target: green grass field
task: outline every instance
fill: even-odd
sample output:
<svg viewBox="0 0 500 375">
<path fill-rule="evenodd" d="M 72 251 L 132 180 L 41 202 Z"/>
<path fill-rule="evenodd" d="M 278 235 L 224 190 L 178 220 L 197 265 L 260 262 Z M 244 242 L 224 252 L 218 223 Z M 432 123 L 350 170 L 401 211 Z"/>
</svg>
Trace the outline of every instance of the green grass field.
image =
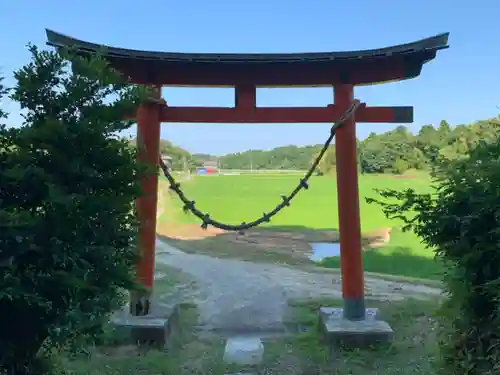
<svg viewBox="0 0 500 375">
<path fill-rule="evenodd" d="M 390 244 L 380 249 L 364 252 L 365 271 L 433 279 L 440 278 L 441 268 L 433 259 L 432 251 L 424 247 L 413 233 L 403 233 L 400 229 L 401 223 L 387 219 L 378 205 L 367 204 L 365 198 L 378 196 L 373 189 L 403 189 L 411 187 L 420 192 L 430 191 L 430 176 L 423 174 L 412 173 L 412 178 L 403 178 L 390 175 L 360 175 L 359 180 L 361 223 L 363 232 L 386 227 L 393 228 Z M 212 218 L 228 223 L 238 224 L 244 221 L 248 222 L 273 208 L 281 200 L 280 195 L 289 193 L 297 183 L 300 177 L 293 175 L 236 175 L 232 176 L 210 176 L 196 177 L 190 181 L 182 184 L 182 188 L 190 199 L 195 200 L 199 209 L 210 214 Z M 285 208 L 266 226 L 278 229 L 297 230 L 338 228 L 338 220 L 336 180 L 330 177 L 312 177 L 309 189 L 300 193 L 295 199 L 290 207 Z M 177 222 L 188 224 L 199 223 L 198 219 L 191 215 L 175 215 Z M 339 258 L 329 258 L 322 263 L 329 267 L 339 267 Z M 175 205 L 180 210 L 180 202 L 175 199 Z"/>
</svg>

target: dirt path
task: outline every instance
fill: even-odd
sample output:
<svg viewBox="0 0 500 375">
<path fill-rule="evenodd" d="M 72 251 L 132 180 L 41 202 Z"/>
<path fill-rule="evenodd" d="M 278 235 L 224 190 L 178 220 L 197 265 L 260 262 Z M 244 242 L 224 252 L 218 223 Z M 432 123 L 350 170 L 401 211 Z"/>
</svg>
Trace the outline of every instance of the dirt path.
<svg viewBox="0 0 500 375">
<path fill-rule="evenodd" d="M 199 254 L 187 254 L 162 241 L 157 240 L 157 264 L 171 266 L 191 276 L 196 282 L 197 288 L 187 288 L 185 283 L 182 287 L 182 300 L 195 303 L 199 306 L 201 327 L 208 329 L 233 332 L 264 331 L 276 330 L 281 327 L 289 299 L 326 297 L 341 298 L 340 276 L 319 272 L 309 272 L 288 266 L 247 262 L 235 259 L 221 259 Z M 365 291 L 367 299 L 386 300 L 400 300 L 406 298 L 426 299 L 440 295 L 440 290 L 428 286 L 394 282 L 371 277 L 365 279 Z"/>
<path fill-rule="evenodd" d="M 265 331 L 279 329 L 282 324 L 288 301 L 292 299 L 301 299 L 326 297 L 331 298 L 341 298 L 341 276 L 330 272 L 321 272 L 319 268 L 311 271 L 283 265 L 256 263 L 236 259 L 218 258 L 200 254 L 186 253 L 165 242 L 157 239 L 157 264 L 174 267 L 190 277 L 178 285 L 173 294 L 165 295 L 162 299 L 175 299 L 179 301 L 196 303 L 200 311 L 200 326 L 206 329 L 228 331 Z M 365 294 L 367 299 L 387 301 L 409 298 L 426 299 L 439 296 L 442 291 L 438 288 L 406 282 L 390 281 L 375 277 L 365 277 Z M 166 185 L 161 183 L 158 204 L 158 218 L 166 207 Z"/>
</svg>

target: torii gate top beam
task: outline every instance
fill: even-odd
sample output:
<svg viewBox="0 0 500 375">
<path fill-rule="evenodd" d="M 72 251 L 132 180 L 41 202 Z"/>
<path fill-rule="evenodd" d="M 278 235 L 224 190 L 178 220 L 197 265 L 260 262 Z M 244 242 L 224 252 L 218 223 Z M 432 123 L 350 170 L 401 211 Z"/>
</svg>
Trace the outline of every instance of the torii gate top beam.
<svg viewBox="0 0 500 375">
<path fill-rule="evenodd" d="M 260 87 L 327 86 L 342 84 L 360 85 L 380 83 L 414 78 L 420 74 L 423 64 L 435 58 L 438 50 L 447 49 L 449 32 L 410 43 L 372 50 L 315 53 L 255 54 L 177 53 L 146 51 L 118 48 L 82 41 L 47 29 L 48 45 L 56 47 L 72 47 L 82 55 L 101 52 L 116 69 L 129 76 L 134 83 L 168 86 L 196 86 L 231 87 L 248 84 Z"/>
</svg>

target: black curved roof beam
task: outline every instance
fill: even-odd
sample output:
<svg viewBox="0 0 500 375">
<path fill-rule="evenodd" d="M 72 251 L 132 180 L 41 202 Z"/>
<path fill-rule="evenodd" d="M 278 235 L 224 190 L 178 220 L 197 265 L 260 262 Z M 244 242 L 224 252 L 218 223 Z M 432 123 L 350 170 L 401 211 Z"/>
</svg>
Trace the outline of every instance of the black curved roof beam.
<svg viewBox="0 0 500 375">
<path fill-rule="evenodd" d="M 260 86 L 305 86 L 328 85 L 341 83 L 368 84 L 418 77 L 423 64 L 435 58 L 437 51 L 448 48 L 449 32 L 410 43 L 378 49 L 355 51 L 314 53 L 249 54 L 181 53 L 146 51 L 118 48 L 83 41 L 46 29 L 47 44 L 57 48 L 72 47 L 80 54 L 84 55 L 102 53 L 114 67 L 131 77 L 133 81 L 140 83 L 151 83 L 167 85 L 208 86 L 233 86 L 237 84 L 248 83 Z"/>
</svg>

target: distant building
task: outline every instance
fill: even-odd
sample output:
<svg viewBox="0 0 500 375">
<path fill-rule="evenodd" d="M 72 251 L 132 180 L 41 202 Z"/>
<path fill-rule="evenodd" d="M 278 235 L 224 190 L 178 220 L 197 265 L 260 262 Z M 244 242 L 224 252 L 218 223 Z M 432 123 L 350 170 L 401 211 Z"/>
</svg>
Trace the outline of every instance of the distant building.
<svg viewBox="0 0 500 375">
<path fill-rule="evenodd" d="M 215 174 L 219 172 L 218 164 L 218 160 L 208 160 L 210 161 L 205 161 L 203 162 L 203 166 L 197 169 L 197 175 L 206 175 Z"/>
<path fill-rule="evenodd" d="M 216 160 L 211 160 L 203 162 L 203 168 L 207 168 L 218 169 L 218 161 Z"/>
<path fill-rule="evenodd" d="M 172 157 L 166 154 L 162 153 L 161 154 L 161 159 L 167 166 L 171 166 L 172 161 Z"/>
</svg>

